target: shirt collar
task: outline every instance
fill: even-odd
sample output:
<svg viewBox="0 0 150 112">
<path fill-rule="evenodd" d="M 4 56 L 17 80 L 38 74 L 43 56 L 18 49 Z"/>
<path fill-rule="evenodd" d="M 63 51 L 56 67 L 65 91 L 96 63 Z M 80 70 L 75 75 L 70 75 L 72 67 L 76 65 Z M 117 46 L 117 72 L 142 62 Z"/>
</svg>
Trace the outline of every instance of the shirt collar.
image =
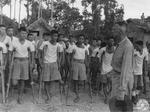
<svg viewBox="0 0 150 112">
<path fill-rule="evenodd" d="M 126 36 L 120 43 L 119 41 L 119 45 L 123 43 L 127 38 Z"/>
</svg>

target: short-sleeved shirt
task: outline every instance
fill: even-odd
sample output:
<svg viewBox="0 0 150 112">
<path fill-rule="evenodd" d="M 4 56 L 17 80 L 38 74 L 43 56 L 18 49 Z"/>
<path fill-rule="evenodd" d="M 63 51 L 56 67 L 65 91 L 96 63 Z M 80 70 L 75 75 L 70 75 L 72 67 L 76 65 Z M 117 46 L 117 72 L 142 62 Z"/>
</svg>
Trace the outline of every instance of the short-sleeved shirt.
<svg viewBox="0 0 150 112">
<path fill-rule="evenodd" d="M 64 49 L 66 49 L 66 46 L 64 42 L 60 42 L 62 43 L 58 43 L 60 47 L 60 52 L 64 52 Z"/>
<path fill-rule="evenodd" d="M 7 51 L 10 50 L 11 52 L 12 48 L 11 39 L 10 37 L 6 35 L 6 36 L 3 42 L 6 46 L 6 48 L 8 44 L 9 48 L 8 46 Z"/>
<path fill-rule="evenodd" d="M 75 52 L 73 59 L 74 57 L 74 59 L 85 60 L 85 55 L 87 51 L 88 54 L 87 48 L 83 47 L 85 48 L 81 48 L 76 46 L 76 48 L 75 46 L 73 51 Z"/>
<path fill-rule="evenodd" d="M 0 54 L 0 67 L 2 65 L 3 61 L 3 53 L 7 53 L 7 48 L 5 44 L 1 42 L 0 43 L 0 49 L 1 47 Z"/>
<path fill-rule="evenodd" d="M 106 47 L 104 47 L 100 49 L 99 52 L 98 57 L 101 58 L 102 58 L 102 65 L 101 74 L 103 75 L 108 73 L 113 69 L 111 65 L 112 57 L 113 57 L 113 53 L 109 53 L 106 51 Z"/>
<path fill-rule="evenodd" d="M 148 60 L 148 53 L 147 55 L 148 52 L 147 51 L 143 49 L 143 53 L 141 55 L 139 51 L 135 50 L 134 51 L 133 65 L 134 69 L 134 75 L 142 75 L 143 73 L 143 61 L 145 57 L 145 60 L 149 61 Z"/>
<path fill-rule="evenodd" d="M 0 48 L 2 48 L 2 53 L 7 53 L 7 48 L 5 44 L 1 42 L 0 43 Z"/>
<path fill-rule="evenodd" d="M 148 61 L 149 60 L 149 56 L 148 53 L 149 55 L 148 50 L 146 47 L 143 49 L 143 51 L 145 55 L 145 60 Z"/>
<path fill-rule="evenodd" d="M 9 51 L 12 51 L 13 49 L 13 41 L 16 41 L 18 38 L 14 36 L 11 38 L 10 36 L 11 41 L 11 45 L 9 47 Z"/>
<path fill-rule="evenodd" d="M 84 45 L 86 44 L 83 44 L 85 47 L 87 51 L 88 56 L 89 54 L 89 52 L 90 44 Z"/>
<path fill-rule="evenodd" d="M 74 48 L 76 47 L 75 43 L 71 44 L 70 42 L 69 45 L 67 49 L 66 50 L 67 53 L 72 53 Z"/>
<path fill-rule="evenodd" d="M 33 51 L 35 50 L 31 42 L 27 40 L 25 40 L 24 44 L 21 44 L 19 40 L 20 39 L 16 39 L 12 42 L 13 48 L 14 50 L 15 48 L 15 52 L 14 57 L 21 58 L 28 58 L 29 56 L 28 52 L 29 54 L 29 49 L 31 52 L 35 52 Z"/>
<path fill-rule="evenodd" d="M 40 50 L 43 50 L 45 46 L 47 50 L 46 50 L 44 58 L 44 63 L 52 63 L 57 62 L 57 53 L 60 52 L 60 47 L 58 43 L 57 43 L 54 45 L 49 42 L 50 41 L 45 41 L 45 43 L 44 41 L 40 47 Z"/>
<path fill-rule="evenodd" d="M 98 47 L 94 49 L 93 49 L 91 57 L 96 57 L 96 56 L 99 52 L 99 47 Z"/>
</svg>

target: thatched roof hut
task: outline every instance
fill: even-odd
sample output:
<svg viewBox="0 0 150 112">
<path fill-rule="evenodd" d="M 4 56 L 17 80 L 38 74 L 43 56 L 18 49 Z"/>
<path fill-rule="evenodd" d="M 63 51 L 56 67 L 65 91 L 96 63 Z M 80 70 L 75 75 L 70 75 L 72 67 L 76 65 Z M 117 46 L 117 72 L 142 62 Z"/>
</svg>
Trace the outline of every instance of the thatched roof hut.
<svg viewBox="0 0 150 112">
<path fill-rule="evenodd" d="M 147 40 L 148 41 L 150 42 L 150 23 L 147 21 L 143 22 L 143 21 L 140 20 L 142 19 L 129 19 L 127 20 L 128 24 L 128 37 L 133 39 L 133 41 L 140 40 L 142 40 L 146 45 Z"/>
<path fill-rule="evenodd" d="M 48 32 L 50 32 L 53 28 L 49 25 L 48 24 L 43 18 L 39 18 L 39 19 L 28 26 L 27 29 L 30 30 L 39 31 L 39 35 L 38 39 L 41 39 L 43 34 L 43 33 Z"/>
</svg>

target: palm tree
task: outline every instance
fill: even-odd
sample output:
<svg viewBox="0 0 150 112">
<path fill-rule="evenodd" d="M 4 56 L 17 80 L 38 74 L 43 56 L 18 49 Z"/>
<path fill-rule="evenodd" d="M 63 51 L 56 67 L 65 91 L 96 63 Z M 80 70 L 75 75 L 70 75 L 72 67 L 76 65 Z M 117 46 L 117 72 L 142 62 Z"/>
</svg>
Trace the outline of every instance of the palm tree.
<svg viewBox="0 0 150 112">
<path fill-rule="evenodd" d="M 38 15 L 38 20 L 41 16 L 41 8 L 42 2 L 43 1 L 39 0 L 39 4 Z"/>
<path fill-rule="evenodd" d="M 20 26 L 21 14 L 21 1 L 23 0 L 20 0 L 19 3 L 19 28 Z"/>
<path fill-rule="evenodd" d="M 2 10 L 3 8 L 2 4 L 0 4 L 0 24 L 2 24 L 3 20 Z"/>
<path fill-rule="evenodd" d="M 15 0 L 14 5 L 14 21 L 16 18 L 16 0 Z"/>
<path fill-rule="evenodd" d="M 11 20 L 12 10 L 11 12 L 12 9 L 11 0 L 10 1 L 10 18 Z"/>
</svg>

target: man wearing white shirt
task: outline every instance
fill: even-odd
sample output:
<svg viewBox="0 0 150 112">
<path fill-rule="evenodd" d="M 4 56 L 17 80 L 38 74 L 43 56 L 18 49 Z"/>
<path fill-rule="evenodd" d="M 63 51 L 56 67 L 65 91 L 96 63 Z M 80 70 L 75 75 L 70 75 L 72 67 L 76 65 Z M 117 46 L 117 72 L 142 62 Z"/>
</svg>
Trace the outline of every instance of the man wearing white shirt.
<svg viewBox="0 0 150 112">
<path fill-rule="evenodd" d="M 109 74 L 112 70 L 113 69 L 111 65 L 112 58 L 115 51 L 114 43 L 114 39 L 112 38 L 111 38 L 109 39 L 108 40 L 107 46 L 100 49 L 99 52 L 98 56 L 100 61 L 101 67 L 100 65 L 101 77 L 101 81 L 103 89 L 104 95 L 105 95 L 105 99 L 104 102 L 107 103 L 109 99 L 110 91 L 109 89 L 108 91 L 108 86 L 110 90 L 111 82 L 111 77 L 110 79 L 111 75 L 110 77 Z"/>
<path fill-rule="evenodd" d="M 4 69 L 5 69 L 6 63 L 6 57 L 7 49 L 5 44 L 1 42 L 0 43 L 0 66 Z"/>
<path fill-rule="evenodd" d="M 43 60 L 41 60 L 41 66 L 43 66 L 43 77 L 42 79 L 45 85 L 46 95 L 47 93 L 47 99 L 45 100 L 47 104 L 50 101 L 51 97 L 49 93 L 51 84 L 55 82 L 55 81 L 59 81 L 60 84 L 64 83 L 63 82 L 59 71 L 60 63 L 59 54 L 60 56 L 60 46 L 57 42 L 58 34 L 58 32 L 54 30 L 52 30 L 51 33 L 51 40 L 43 42 L 41 46 L 40 45 L 41 54 L 43 54 L 42 56 Z M 44 50 L 44 53 L 43 52 Z"/>
<path fill-rule="evenodd" d="M 12 43 L 11 45 L 11 39 L 6 33 L 6 27 L 4 25 L 0 25 L 0 41 L 6 45 L 7 49 L 7 50 L 11 50 L 12 46 L 11 48 Z"/>
<path fill-rule="evenodd" d="M 30 64 L 33 65 L 34 55 L 34 49 L 31 42 L 27 40 L 26 41 L 27 36 L 27 32 L 26 28 L 22 27 L 19 30 L 19 35 L 18 39 L 15 39 L 12 44 L 14 51 L 15 49 L 14 56 L 14 62 L 12 76 L 13 85 L 18 85 L 18 97 L 17 101 L 19 104 L 22 103 L 22 97 L 24 89 L 25 84 L 25 80 L 28 80 L 29 78 L 29 53 L 31 53 L 31 60 Z"/>
<path fill-rule="evenodd" d="M 72 78 L 74 82 L 76 98 L 74 100 L 75 103 L 79 102 L 80 98 L 78 88 L 77 90 L 79 82 L 80 81 L 85 81 L 87 80 L 86 69 L 88 65 L 87 60 L 88 62 L 87 58 L 88 60 L 87 50 L 83 44 L 84 40 L 84 35 L 80 34 L 82 35 L 79 35 L 79 39 L 76 46 L 73 50 L 73 54 L 72 59 L 73 57 L 72 68 Z"/>
</svg>

